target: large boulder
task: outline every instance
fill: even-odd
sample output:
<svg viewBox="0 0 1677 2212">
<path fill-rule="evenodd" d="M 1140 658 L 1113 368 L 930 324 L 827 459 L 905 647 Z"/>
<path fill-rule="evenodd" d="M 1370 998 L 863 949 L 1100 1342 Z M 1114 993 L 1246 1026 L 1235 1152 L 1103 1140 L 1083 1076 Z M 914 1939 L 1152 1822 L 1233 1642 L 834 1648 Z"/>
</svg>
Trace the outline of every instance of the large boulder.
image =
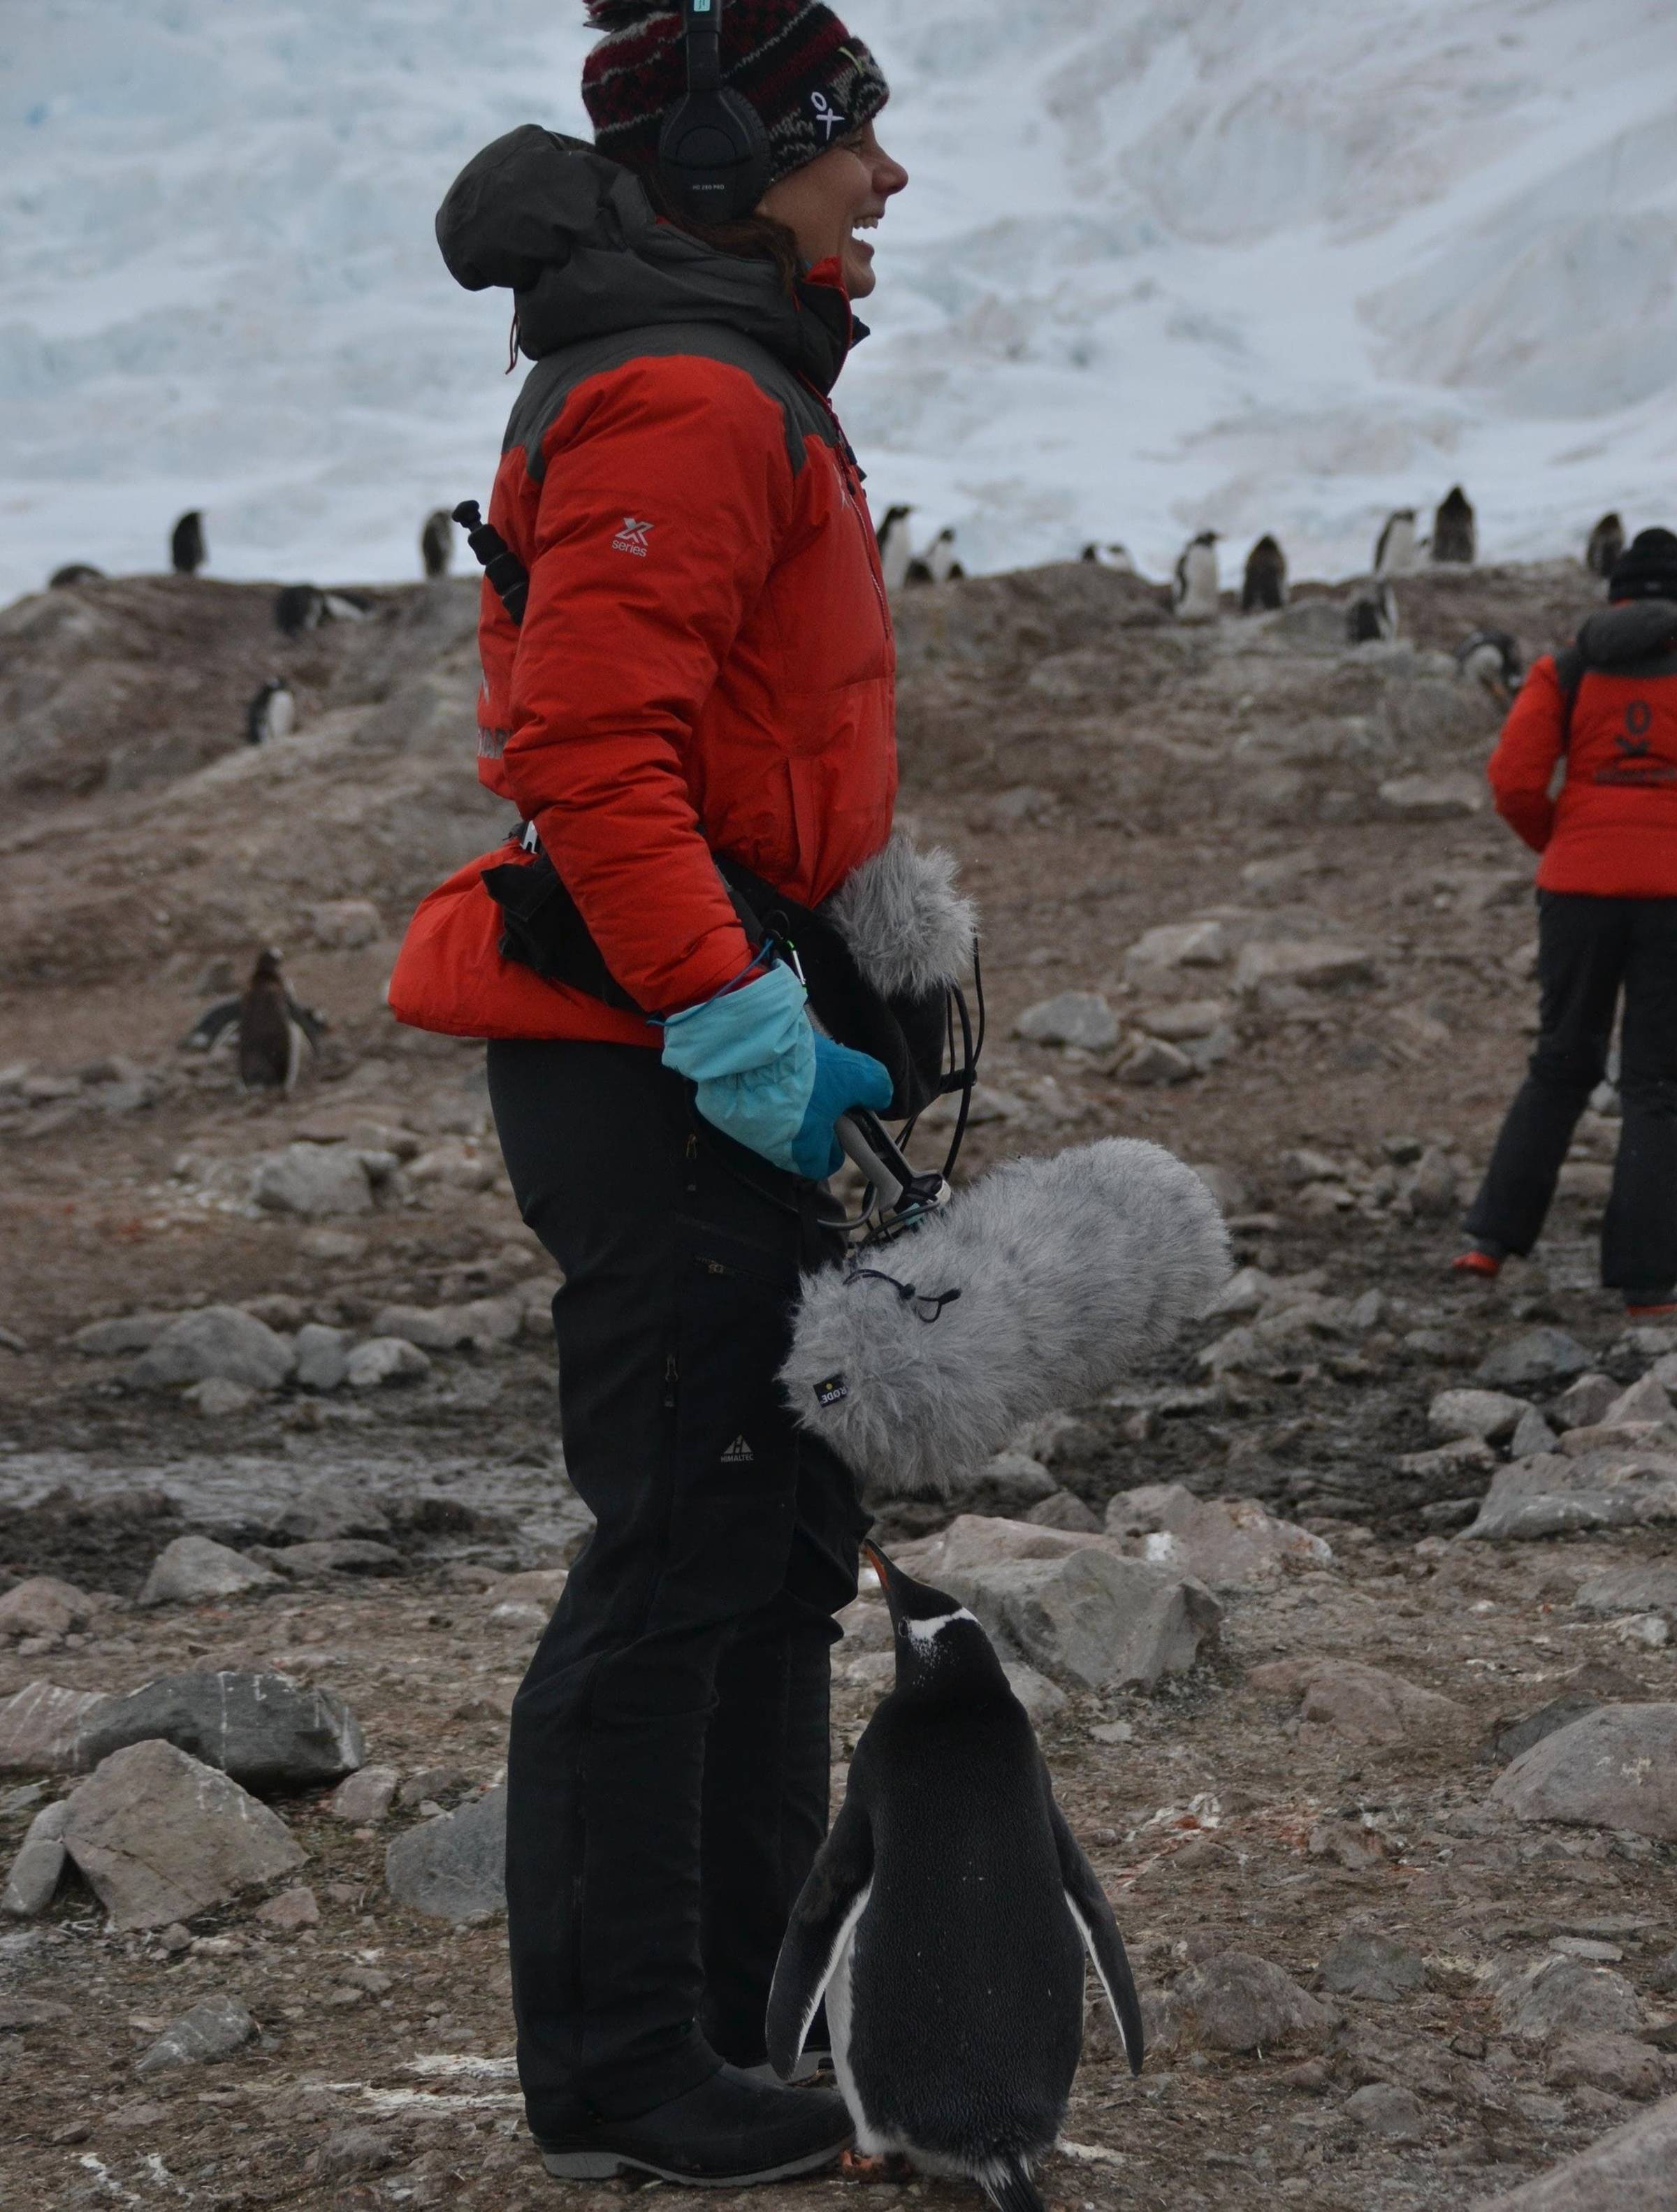
<svg viewBox="0 0 1677 2212">
<path fill-rule="evenodd" d="M 293 1371 L 294 1352 L 289 1341 L 256 1317 L 236 1307 L 216 1304 L 185 1314 L 173 1320 L 135 1364 L 130 1379 L 140 1388 L 164 1388 L 194 1383 L 213 1377 L 266 1390 L 279 1387 Z"/>
<path fill-rule="evenodd" d="M 422 1914 L 462 1924 L 498 1913 L 505 1910 L 504 1865 L 506 1849 L 507 1796 L 504 1783 L 469 1803 L 407 1831 L 390 1844 L 386 1857 L 386 1885 L 397 1901 Z"/>
<path fill-rule="evenodd" d="M 238 1551 L 201 1535 L 185 1534 L 173 1540 L 155 1559 L 137 1601 L 143 1607 L 218 1599 L 279 1586 L 279 1579 L 270 1569 Z"/>
<path fill-rule="evenodd" d="M 277 1816 L 230 1778 L 164 1741 L 150 1739 L 115 1752 L 70 1796 L 63 1835 L 64 1846 L 119 1931 L 167 1925 L 226 1904 L 241 1890 L 295 1871 L 305 1856 Z"/>
<path fill-rule="evenodd" d="M 942 1586 L 963 1601 L 1003 1648 L 1004 1656 L 1019 1658 L 1054 1680 L 1088 1688 L 1109 1688 L 1128 1684 L 1153 1685 L 1162 1674 L 1188 1669 L 1218 1637 L 1222 1609 L 1202 1583 L 1173 1569 L 1116 1556 L 1085 1539 L 1081 1547 L 1060 1559 L 1017 1559 L 969 1571 L 944 1570 Z M 1043 1529 L 1043 1537 L 1070 1533 Z"/>
<path fill-rule="evenodd" d="M 1677 2096 L 1671 2096 L 1643 2114 L 1606 2134 L 1564 2163 L 1505 2193 L 1475 2199 L 1469 2212 L 1654 2212 L 1654 2208 L 1671 2203 L 1672 2177 L 1677 2171 Z"/>
<path fill-rule="evenodd" d="M 1525 1820 L 1552 1820 L 1630 1832 L 1677 1843 L 1677 1703 L 1603 1706 L 1546 1736 L 1515 1760 L 1492 1785 L 1491 1798 Z"/>
<path fill-rule="evenodd" d="M 1298 1699 L 1301 1723 L 1322 1727 L 1352 1741 L 1378 1745 L 1461 1737 L 1471 1725 L 1469 1714 L 1452 1699 L 1419 1687 L 1391 1673 L 1348 1659 L 1319 1656 L 1279 1661 L 1254 1668 L 1249 1679 L 1255 1689 Z"/>
<path fill-rule="evenodd" d="M 359 1723 L 343 1701 L 329 1691 L 301 1686 L 280 1674 L 222 1671 L 185 1674 L 161 1679 L 125 1698 L 113 1698 L 92 1716 L 82 1731 L 81 1756 L 92 1765 L 123 1747 L 161 1738 L 255 1791 L 314 1787 L 337 1781 L 364 1763 L 364 1745 Z"/>
<path fill-rule="evenodd" d="M 42 1680 L 32 1682 L 0 1705 L 0 1772 L 67 1773 L 79 1770 L 78 1751 L 82 1729 L 91 1716 L 109 1701 L 107 1692 L 76 1691 Z"/>
</svg>

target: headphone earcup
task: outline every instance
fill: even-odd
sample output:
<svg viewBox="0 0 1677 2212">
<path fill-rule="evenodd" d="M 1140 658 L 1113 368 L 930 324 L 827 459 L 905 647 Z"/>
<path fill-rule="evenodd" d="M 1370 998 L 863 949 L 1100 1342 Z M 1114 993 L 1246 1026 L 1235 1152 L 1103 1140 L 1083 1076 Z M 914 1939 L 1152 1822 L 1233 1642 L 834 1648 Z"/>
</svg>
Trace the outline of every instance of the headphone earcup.
<svg viewBox="0 0 1677 2212">
<path fill-rule="evenodd" d="M 671 112 L 662 127 L 659 152 L 659 179 L 674 209 L 692 219 L 714 222 L 736 220 L 752 212 L 767 187 L 770 160 L 768 136 L 754 106 L 739 94 L 721 88 L 689 92 Z"/>
</svg>

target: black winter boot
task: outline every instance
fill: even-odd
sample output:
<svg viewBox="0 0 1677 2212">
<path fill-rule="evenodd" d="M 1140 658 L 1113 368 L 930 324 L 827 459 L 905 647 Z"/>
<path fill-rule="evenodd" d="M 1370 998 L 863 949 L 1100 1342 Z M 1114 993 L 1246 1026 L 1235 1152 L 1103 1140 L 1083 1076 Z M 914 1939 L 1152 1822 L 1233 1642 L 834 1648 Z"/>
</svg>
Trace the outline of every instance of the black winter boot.
<svg viewBox="0 0 1677 2212">
<path fill-rule="evenodd" d="M 687 2185 L 739 2186 L 804 2174 L 830 2163 L 853 2142 L 854 2130 L 842 2099 L 832 2092 L 768 2086 L 726 2063 L 719 2072 L 684 2094 L 627 2120 L 598 2119 L 556 2140 L 536 2139 L 547 2173 L 562 2180 L 605 2179 L 628 2169 Z"/>
</svg>

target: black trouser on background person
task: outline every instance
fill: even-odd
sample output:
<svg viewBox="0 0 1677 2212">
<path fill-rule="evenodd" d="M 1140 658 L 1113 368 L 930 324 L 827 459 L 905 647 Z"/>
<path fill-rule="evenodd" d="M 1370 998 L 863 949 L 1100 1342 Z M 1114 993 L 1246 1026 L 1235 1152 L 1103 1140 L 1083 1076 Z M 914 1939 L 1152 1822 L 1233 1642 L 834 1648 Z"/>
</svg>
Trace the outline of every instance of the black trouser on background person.
<svg viewBox="0 0 1677 2212">
<path fill-rule="evenodd" d="M 688 1086 L 647 1049 L 587 1042 L 502 1042 L 489 1045 L 489 1088 L 520 1212 L 565 1273 L 554 1307 L 566 1468 L 597 1522 L 513 1705 L 508 1759 L 507 1889 L 520 2071 L 533 2134 L 555 2137 L 594 2113 L 623 2119 L 684 2094 L 718 2067 L 762 2062 L 766 1999 L 787 1916 L 828 1824 L 829 1655 L 835 1613 L 855 1596 L 859 1540 L 867 1525 L 852 1476 L 827 1449 L 796 1431 L 775 1378 L 787 1346 L 799 1273 L 823 1249 L 795 1182 L 695 1121 Z"/>
<path fill-rule="evenodd" d="M 1677 899 L 1629 899 L 1539 891 L 1540 1035 L 1527 1077 L 1503 1125 L 1484 1182 L 1465 1221 L 1469 1236 L 1496 1255 L 1529 1253 L 1541 1230 L 1577 1122 L 1605 1071 L 1617 1003 L 1623 997 L 1619 1085 L 1621 1133 L 1602 1232 L 1603 1285 L 1631 1293 L 1668 1293 L 1677 1279 Z"/>
</svg>

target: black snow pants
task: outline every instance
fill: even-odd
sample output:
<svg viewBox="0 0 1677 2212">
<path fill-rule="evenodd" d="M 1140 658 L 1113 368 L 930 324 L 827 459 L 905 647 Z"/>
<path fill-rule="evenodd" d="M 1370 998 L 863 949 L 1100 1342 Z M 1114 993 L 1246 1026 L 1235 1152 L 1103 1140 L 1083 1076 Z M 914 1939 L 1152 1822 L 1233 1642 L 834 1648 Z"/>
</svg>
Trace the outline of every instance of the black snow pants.
<svg viewBox="0 0 1677 2212">
<path fill-rule="evenodd" d="M 591 2114 L 626 2118 L 688 2091 L 726 2062 L 763 2061 L 766 1999 L 786 1921 L 828 1825 L 829 1658 L 835 1614 L 856 1595 L 859 1541 L 867 1525 L 853 1477 L 828 1449 L 796 1431 L 776 1383 L 800 1275 L 832 1243 L 809 1212 L 809 1190 L 696 1121 L 687 1086 L 645 1048 L 578 1042 L 490 1043 L 489 1083 L 497 1129 L 520 1210 L 566 1276 L 554 1304 L 568 1473 L 597 1520 L 513 1703 L 508 1755 L 507 1891 L 520 2072 L 532 2133 L 555 2134 Z"/>
<path fill-rule="evenodd" d="M 1465 1220 L 1470 1236 L 1508 1253 L 1527 1255 L 1538 1240 L 1577 1120 L 1605 1071 L 1616 1007 L 1623 995 L 1620 1079 L 1621 1127 L 1613 1182 L 1602 1228 L 1602 1285 L 1625 1292 L 1657 1293 L 1677 1283 L 1677 899 L 1629 899 L 1539 891 L 1540 1035 L 1525 1080 L 1504 1123 L 1484 1182 Z"/>
</svg>

